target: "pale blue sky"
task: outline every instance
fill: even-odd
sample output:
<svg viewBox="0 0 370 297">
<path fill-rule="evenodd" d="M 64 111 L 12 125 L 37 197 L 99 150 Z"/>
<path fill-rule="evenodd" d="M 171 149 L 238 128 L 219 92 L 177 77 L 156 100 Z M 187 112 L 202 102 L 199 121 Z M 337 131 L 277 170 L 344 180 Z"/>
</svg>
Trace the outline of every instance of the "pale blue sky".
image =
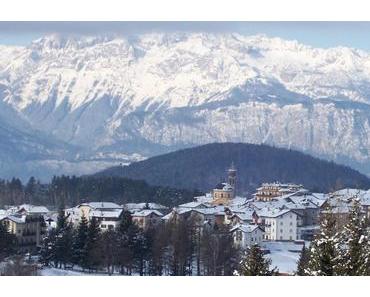
<svg viewBox="0 0 370 297">
<path fill-rule="evenodd" d="M 236 32 L 244 34 L 255 34 L 262 33 L 272 37 L 281 37 L 285 39 L 293 39 L 308 45 L 327 48 L 327 47 L 344 46 L 358 48 L 370 51 L 370 22 L 0 22 L 0 44 L 21 45 L 26 45 L 35 39 L 49 33 L 79 34 L 110 33 L 114 33 L 127 35 L 153 31 L 196 31 L 219 32 Z"/>
</svg>

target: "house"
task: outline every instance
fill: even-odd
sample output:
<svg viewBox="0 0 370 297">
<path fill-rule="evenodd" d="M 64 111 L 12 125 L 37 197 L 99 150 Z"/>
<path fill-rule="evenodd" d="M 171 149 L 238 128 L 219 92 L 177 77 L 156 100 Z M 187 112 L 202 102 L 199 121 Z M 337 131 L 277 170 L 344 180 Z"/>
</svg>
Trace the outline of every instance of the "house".
<svg viewBox="0 0 370 297">
<path fill-rule="evenodd" d="M 282 241 L 292 241 L 300 239 L 297 232 L 297 229 L 300 225 L 299 221 L 300 215 L 294 211 L 290 209 L 265 209 L 261 210 L 257 210 L 257 213 L 260 218 L 260 222 L 265 229 L 265 240 Z"/>
<path fill-rule="evenodd" d="M 157 210 L 144 209 L 144 210 L 139 211 L 132 214 L 132 219 L 134 223 L 142 229 L 146 230 L 147 229 L 151 226 L 155 226 L 157 224 L 161 222 L 161 218 L 163 217 L 163 214 Z"/>
<path fill-rule="evenodd" d="M 99 226 L 102 231 L 111 230 L 115 229 L 120 223 L 122 217 L 123 211 L 123 209 L 107 210 L 96 209 L 89 212 L 89 220 L 94 219 L 99 223 Z"/>
<path fill-rule="evenodd" d="M 258 222 L 258 216 L 255 210 L 251 209 L 247 209 L 249 210 L 245 210 L 242 212 L 235 212 L 228 216 L 228 222 L 233 226 L 244 224 L 257 224 Z"/>
<path fill-rule="evenodd" d="M 262 245 L 260 244 L 262 243 L 264 236 L 264 231 L 260 226 L 256 225 L 237 224 L 239 225 L 234 226 L 230 231 L 232 233 L 233 237 L 234 245 L 239 248 L 244 249 L 248 248 L 249 247 L 254 244 Z"/>
<path fill-rule="evenodd" d="M 124 208 L 123 207 L 115 203 L 111 202 L 90 202 L 88 203 L 83 203 L 78 205 L 78 206 L 71 208 L 65 209 L 65 214 L 68 218 L 69 222 L 70 222 L 75 225 L 79 223 L 82 217 L 84 217 L 88 220 L 89 220 L 93 217 L 91 212 L 98 211 L 111 212 L 120 211 Z M 99 213 L 95 213 L 96 216 Z"/>
<path fill-rule="evenodd" d="M 7 227 L 8 231 L 16 236 L 20 250 L 23 252 L 34 252 L 41 246 L 42 242 L 42 238 L 46 231 L 46 227 L 44 219 L 42 215 L 36 214 L 19 214 L 11 214 L 0 218 L 0 222 L 1 222 Z"/>
<path fill-rule="evenodd" d="M 8 209 L 8 213 L 13 214 L 30 215 L 45 215 L 49 213 L 49 209 L 44 206 L 38 206 L 27 204 L 23 204 L 19 206 L 15 206 Z"/>
<path fill-rule="evenodd" d="M 309 192 L 305 189 L 304 189 L 302 185 L 298 185 L 290 183 L 283 183 L 275 182 L 273 183 L 264 183 L 260 186 L 262 187 L 257 188 L 257 192 L 253 195 L 255 200 L 258 201 L 270 201 L 278 198 L 288 194 L 296 193 L 296 194 L 300 193 L 304 193 Z"/>
</svg>

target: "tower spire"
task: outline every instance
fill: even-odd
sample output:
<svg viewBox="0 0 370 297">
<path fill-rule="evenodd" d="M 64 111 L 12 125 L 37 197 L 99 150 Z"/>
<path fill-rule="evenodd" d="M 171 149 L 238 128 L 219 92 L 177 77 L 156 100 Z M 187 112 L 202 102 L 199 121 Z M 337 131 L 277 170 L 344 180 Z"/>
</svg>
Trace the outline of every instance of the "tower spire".
<svg viewBox="0 0 370 297">
<path fill-rule="evenodd" d="M 237 174 L 237 170 L 236 169 L 233 160 L 230 167 L 228 170 L 228 182 L 233 189 L 233 198 L 235 197 L 236 185 Z"/>
</svg>

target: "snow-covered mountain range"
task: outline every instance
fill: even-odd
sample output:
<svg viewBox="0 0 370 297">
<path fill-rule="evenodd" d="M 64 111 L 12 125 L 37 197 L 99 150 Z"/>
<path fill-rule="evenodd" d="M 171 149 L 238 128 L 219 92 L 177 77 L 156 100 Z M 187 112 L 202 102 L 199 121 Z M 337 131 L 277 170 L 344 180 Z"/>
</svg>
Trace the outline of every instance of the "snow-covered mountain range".
<svg viewBox="0 0 370 297">
<path fill-rule="evenodd" d="M 243 36 L 238 34 L 184 33 L 151 33 L 131 37 L 109 36 L 72 36 L 48 35 L 26 47 L 0 46 L 0 176 L 35 174 L 42 177 L 63 173 L 88 173 L 112 164 L 123 163 L 183 147 L 212 142 L 239 142 L 262 143 L 292 148 L 337 161 L 369 173 L 370 155 L 370 54 L 359 50 L 341 47 L 328 49 L 313 48 L 296 42 L 262 36 Z"/>
</svg>

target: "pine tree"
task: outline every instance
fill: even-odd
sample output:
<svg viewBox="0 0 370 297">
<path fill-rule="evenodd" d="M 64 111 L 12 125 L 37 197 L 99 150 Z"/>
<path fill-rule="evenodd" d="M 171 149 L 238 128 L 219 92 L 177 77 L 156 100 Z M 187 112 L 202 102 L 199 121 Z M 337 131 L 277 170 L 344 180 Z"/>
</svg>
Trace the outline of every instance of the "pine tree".
<svg viewBox="0 0 370 297">
<path fill-rule="evenodd" d="M 361 210 L 361 206 L 358 200 L 354 198 L 352 209 L 349 216 L 348 222 L 345 226 L 342 238 L 344 243 L 343 248 L 343 260 L 340 262 L 343 264 L 342 269 L 344 275 L 355 276 L 366 275 L 370 275 L 370 253 L 366 217 Z"/>
<path fill-rule="evenodd" d="M 240 265 L 239 274 L 245 276 L 267 276 L 272 275 L 276 272 L 274 270 L 270 270 L 269 268 L 271 264 L 271 259 L 265 259 L 262 251 L 259 246 L 256 244 L 248 248 L 247 252 L 242 260 Z"/>
<path fill-rule="evenodd" d="M 40 261 L 43 265 L 47 266 L 51 265 L 49 264 L 54 261 L 55 255 L 55 248 L 56 234 L 55 230 L 50 230 L 46 236 L 44 237 L 42 246 L 40 252 Z"/>
<path fill-rule="evenodd" d="M 107 230 L 106 232 L 102 233 L 102 236 L 97 249 L 99 253 L 97 256 L 101 259 L 101 264 L 106 268 L 109 275 L 112 275 L 114 272 L 114 267 L 117 262 L 118 250 L 119 246 L 118 245 L 118 241 L 117 232 L 114 230 Z"/>
<path fill-rule="evenodd" d="M 307 270 L 310 257 L 309 253 L 309 249 L 306 248 L 305 245 L 304 245 L 301 252 L 300 257 L 297 263 L 297 268 L 296 275 L 300 276 L 304 276 L 307 275 L 306 270 Z"/>
<path fill-rule="evenodd" d="M 335 215 L 334 216 L 330 207 L 327 207 L 325 211 L 321 216 L 319 233 L 315 237 L 311 244 L 310 249 L 310 258 L 306 272 L 309 275 L 316 275 L 327 276 L 340 275 L 340 260 L 341 258 L 339 245 L 340 243 L 340 238 L 337 232 Z"/>
<path fill-rule="evenodd" d="M 118 229 L 119 233 L 124 234 L 133 223 L 131 214 L 129 211 L 125 210 L 122 213 L 122 215 L 120 223 Z"/>
<path fill-rule="evenodd" d="M 99 248 L 98 242 L 99 243 L 100 238 L 101 234 L 99 225 L 98 221 L 94 218 L 92 218 L 88 227 L 87 236 L 86 242 L 84 246 L 84 253 L 86 256 L 86 263 L 85 263 L 87 268 L 97 270 L 98 267 L 101 262 L 102 259 L 100 259 L 96 256 L 99 254 L 98 248 Z"/>
<path fill-rule="evenodd" d="M 134 261 L 134 251 L 133 246 L 135 246 L 134 239 L 135 241 L 137 230 L 138 232 L 137 226 L 133 223 L 131 213 L 128 211 L 123 211 L 120 223 L 117 230 L 117 238 L 119 247 L 118 251 L 117 260 L 117 264 L 119 265 L 121 274 L 131 274 Z"/>
<path fill-rule="evenodd" d="M 55 237 L 55 242 L 53 256 L 54 263 L 58 268 L 58 264 L 61 268 L 62 264 L 66 269 L 66 265 L 72 262 L 72 251 L 73 233 L 73 229 L 71 224 L 67 222 L 64 211 L 61 209 L 58 216 Z"/>
<path fill-rule="evenodd" d="M 86 249 L 84 249 L 85 245 L 87 241 L 88 231 L 88 222 L 85 216 L 82 216 L 76 231 L 75 231 L 73 240 L 72 249 L 72 262 L 73 264 L 81 266 L 83 268 L 87 266 L 87 258 Z"/>
<path fill-rule="evenodd" d="M 11 234 L 3 223 L 4 222 L 0 221 L 0 261 L 4 258 L 16 252 L 17 240 L 14 234 Z"/>
</svg>

